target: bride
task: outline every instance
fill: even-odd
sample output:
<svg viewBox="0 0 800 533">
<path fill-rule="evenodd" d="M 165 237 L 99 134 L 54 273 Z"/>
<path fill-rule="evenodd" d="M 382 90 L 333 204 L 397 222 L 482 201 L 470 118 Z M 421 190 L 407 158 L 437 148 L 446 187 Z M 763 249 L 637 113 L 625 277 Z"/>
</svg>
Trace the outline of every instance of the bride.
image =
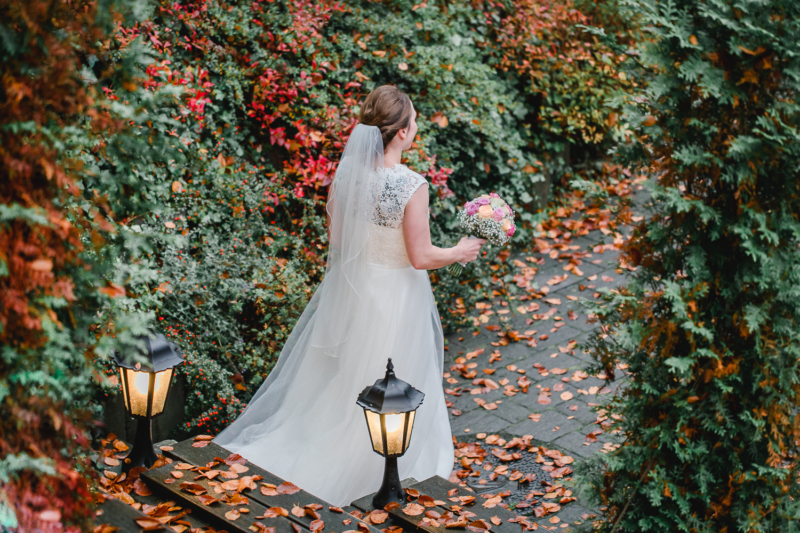
<svg viewBox="0 0 800 533">
<path fill-rule="evenodd" d="M 411 477 L 421 481 L 436 474 L 449 480 L 454 464 L 454 444 L 442 387 L 443 353 L 442 327 L 426 270 L 475 260 L 484 239 L 462 239 L 454 248 L 433 247 L 430 237 L 427 182 L 422 176 L 400 163 L 401 153 L 410 147 L 417 131 L 415 111 L 409 97 L 392 85 L 375 88 L 365 101 L 344 150 L 331 187 L 327 202 L 329 249 L 325 276 L 291 333 L 276 364 L 241 415 L 212 441 L 333 505 L 342 506 L 381 488 L 385 459 L 372 450 L 363 409 L 355 403 L 360 392 L 385 375 L 388 357 L 392 359 L 396 376 L 426 394 L 416 413 L 409 448 L 398 460 L 399 479 Z"/>
</svg>

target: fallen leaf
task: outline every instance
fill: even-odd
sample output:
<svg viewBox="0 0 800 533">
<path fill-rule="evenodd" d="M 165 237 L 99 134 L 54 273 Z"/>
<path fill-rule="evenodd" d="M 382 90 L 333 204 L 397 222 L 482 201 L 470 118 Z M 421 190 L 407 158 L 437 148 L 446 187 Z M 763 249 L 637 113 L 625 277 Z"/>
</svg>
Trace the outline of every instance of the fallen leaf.
<svg viewBox="0 0 800 533">
<path fill-rule="evenodd" d="M 287 481 L 285 481 L 279 485 L 276 489 L 278 493 L 285 494 L 294 494 L 300 491 L 301 489 L 292 483 Z"/>
<path fill-rule="evenodd" d="M 422 514 L 425 510 L 424 506 L 418 504 L 413 502 L 406 505 L 402 510 L 406 515 L 412 516 L 416 516 Z"/>
<path fill-rule="evenodd" d="M 183 482 L 180 484 L 180 488 L 195 495 L 205 494 L 208 491 L 203 486 L 196 483 L 188 482 Z"/>
<path fill-rule="evenodd" d="M 548 405 L 552 402 L 547 392 L 541 392 L 538 397 L 537 399 L 537 403 L 544 405 Z"/>
</svg>

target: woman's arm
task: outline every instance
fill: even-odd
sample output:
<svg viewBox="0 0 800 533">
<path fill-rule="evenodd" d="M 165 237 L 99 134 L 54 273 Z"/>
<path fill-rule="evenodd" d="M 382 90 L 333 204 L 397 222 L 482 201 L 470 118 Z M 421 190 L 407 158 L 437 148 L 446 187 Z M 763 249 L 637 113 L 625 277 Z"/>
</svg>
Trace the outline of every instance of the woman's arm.
<svg viewBox="0 0 800 533">
<path fill-rule="evenodd" d="M 406 205 L 403 225 L 404 239 L 410 262 L 415 269 L 422 270 L 438 269 L 456 262 L 469 262 L 476 259 L 480 248 L 486 241 L 482 239 L 475 239 L 471 240 L 464 236 L 456 246 L 449 248 L 440 248 L 432 245 L 431 241 L 428 214 L 429 197 L 427 183 L 417 189 Z"/>
</svg>

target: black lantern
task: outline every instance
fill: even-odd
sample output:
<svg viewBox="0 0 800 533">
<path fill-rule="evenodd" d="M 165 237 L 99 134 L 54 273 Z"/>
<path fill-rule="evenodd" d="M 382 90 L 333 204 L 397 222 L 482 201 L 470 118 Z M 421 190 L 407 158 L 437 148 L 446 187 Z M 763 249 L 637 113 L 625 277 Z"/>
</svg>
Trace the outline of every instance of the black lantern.
<svg viewBox="0 0 800 533">
<path fill-rule="evenodd" d="M 416 408 L 420 407 L 425 394 L 395 376 L 391 359 L 389 358 L 385 377 L 381 380 L 377 380 L 372 387 L 366 387 L 359 396 L 357 402 L 364 410 L 373 450 L 386 458 L 385 470 L 382 484 L 372 501 L 374 508 L 381 509 L 390 502 L 404 503 L 405 495 L 400 482 L 396 459 L 404 454 L 409 447 Z"/>
<path fill-rule="evenodd" d="M 116 352 L 115 361 L 118 367 L 126 411 L 137 420 L 136 437 L 131 451 L 123 464 L 122 471 L 126 472 L 136 466 L 152 466 L 157 459 L 152 440 L 152 418 L 163 413 L 171 387 L 173 368 L 182 363 L 184 359 L 178 346 L 168 341 L 163 334 L 158 333 L 154 338 L 140 337 L 145 346 L 144 356 L 148 361 L 144 364 L 134 361 L 132 357 L 122 357 Z"/>
</svg>

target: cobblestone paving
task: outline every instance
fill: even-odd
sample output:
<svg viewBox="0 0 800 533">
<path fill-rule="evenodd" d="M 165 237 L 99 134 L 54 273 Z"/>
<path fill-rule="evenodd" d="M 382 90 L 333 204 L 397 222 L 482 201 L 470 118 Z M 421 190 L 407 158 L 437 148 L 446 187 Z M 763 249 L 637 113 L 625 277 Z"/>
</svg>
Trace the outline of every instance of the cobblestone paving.
<svg viewBox="0 0 800 533">
<path fill-rule="evenodd" d="M 464 328 L 447 337 L 444 365 L 444 388 L 462 395 L 446 394 L 452 431 L 458 442 L 484 442 L 477 434 L 498 435 L 501 441 L 492 445 L 482 444 L 487 451 L 515 438 L 531 435 L 530 445 L 555 449 L 574 458 L 576 464 L 581 460 L 619 445 L 619 439 L 600 433 L 592 443 L 586 436 L 600 428 L 593 407 L 601 403 L 603 394 L 613 394 L 616 387 L 624 387 L 624 381 L 617 380 L 607 387 L 604 380 L 578 373 L 591 356 L 575 347 L 575 343 L 584 343 L 598 324 L 587 324 L 586 311 L 568 296 L 590 299 L 603 287 L 612 289 L 626 284 L 627 270 L 619 267 L 617 249 L 593 254 L 592 249 L 597 243 L 611 243 L 614 237 L 597 230 L 571 240 L 569 244 L 592 253 L 579 266 L 581 276 L 563 270 L 569 260 L 538 253 L 514 253 L 506 261 L 518 259 L 538 268 L 533 279 L 542 288 L 551 278 L 568 274 L 565 280 L 550 286 L 547 299 L 557 298 L 562 302 L 552 314 L 547 313 L 553 307 L 543 299 L 503 302 L 499 297 L 490 302 L 494 313 L 476 336 L 473 328 Z M 477 462 L 471 468 L 481 471 L 480 477 L 457 478 L 458 464 L 452 472 L 451 481 L 465 483 L 479 493 L 512 492 L 502 501 L 511 508 L 536 486 L 532 483 L 519 483 L 501 475 L 491 482 L 488 476 L 502 462 L 490 453 L 480 466 Z M 519 392 L 512 396 L 505 395 L 503 387 L 472 395 L 471 390 L 482 387 L 473 383 L 473 379 L 464 379 L 459 371 L 449 371 L 458 358 L 464 358 L 481 349 L 482 353 L 467 359 L 467 363 L 477 363 L 475 379 L 488 378 L 498 383 L 505 378 L 519 389 L 518 378 L 524 375 L 531 381 L 527 394 Z M 571 531 L 570 525 L 584 522 L 590 512 L 579 500 L 563 505 L 559 512 L 539 518 L 532 516 L 531 508 L 515 510 L 521 514 L 525 514 L 543 530 Z M 531 348 L 525 340 L 504 346 L 498 345 L 498 334 L 486 329 L 486 325 L 499 324 L 499 320 L 508 320 L 519 333 L 535 330 L 536 346 Z M 641 183 L 632 186 L 635 215 L 644 215 L 651 196 Z M 542 466 L 527 456 L 507 463 L 509 474 L 515 468 L 524 473 L 537 473 Z M 549 405 L 538 403 L 541 390 L 550 387 Z M 539 310 L 522 314 L 516 308 L 539 303 Z M 533 314 L 547 315 L 546 319 L 525 323 Z M 631 232 L 629 227 L 618 228 L 626 240 Z M 541 415 L 537 422 L 528 417 L 532 413 Z M 497 405 L 497 409 L 485 409 L 478 401 L 488 406 Z M 490 376 L 481 369 L 496 369 Z M 489 362 L 499 351 L 500 359 Z M 554 330 L 556 321 L 564 324 Z M 577 220 L 581 213 L 576 213 L 571 217 Z M 563 241 L 556 239 L 549 242 L 556 244 Z M 510 310 L 503 315 L 497 311 Z"/>
</svg>

